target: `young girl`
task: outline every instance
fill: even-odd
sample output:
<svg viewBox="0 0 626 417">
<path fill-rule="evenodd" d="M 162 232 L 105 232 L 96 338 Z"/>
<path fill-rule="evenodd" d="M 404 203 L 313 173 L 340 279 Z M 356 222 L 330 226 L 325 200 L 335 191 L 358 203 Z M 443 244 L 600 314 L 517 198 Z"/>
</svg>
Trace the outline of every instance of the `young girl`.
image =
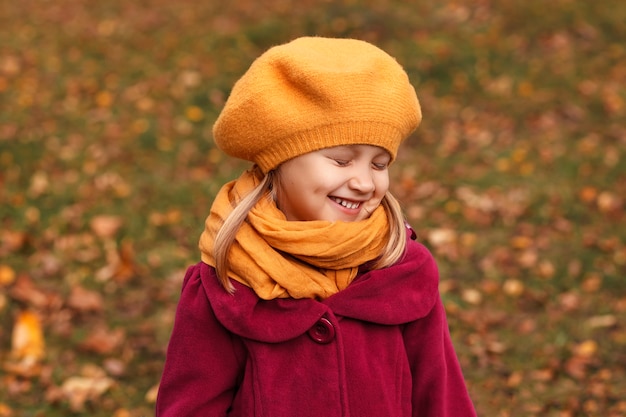
<svg viewBox="0 0 626 417">
<path fill-rule="evenodd" d="M 222 188 L 213 204 L 200 239 L 201 262 L 187 270 L 156 404 L 156 416 L 377 417 L 429 416 L 465 417 L 475 415 L 453 347 L 438 289 L 438 271 L 432 257 L 404 221 L 399 204 L 389 192 L 388 170 L 401 143 L 421 122 L 421 107 L 405 72 L 393 58 L 371 44 L 359 40 L 306 37 L 272 48 L 259 57 L 235 86 L 213 129 L 216 144 L 227 154 L 253 162 L 253 167 Z"/>
</svg>

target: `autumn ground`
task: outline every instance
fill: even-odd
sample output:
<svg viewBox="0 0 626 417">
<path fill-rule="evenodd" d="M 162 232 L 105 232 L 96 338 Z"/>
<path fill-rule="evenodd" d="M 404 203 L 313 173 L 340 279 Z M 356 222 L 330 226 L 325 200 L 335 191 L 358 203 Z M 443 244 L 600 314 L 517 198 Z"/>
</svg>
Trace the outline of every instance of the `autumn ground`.
<svg viewBox="0 0 626 417">
<path fill-rule="evenodd" d="M 214 193 L 224 181 L 236 175 L 243 165 L 227 160 L 211 143 L 211 125 L 235 80 L 266 47 L 305 34 L 357 37 L 372 41 L 393 54 L 407 69 L 423 105 L 424 123 L 403 149 L 393 170 L 394 190 L 404 203 L 409 220 L 438 259 L 450 327 L 472 396 L 481 416 L 626 416 L 626 150 L 626 3 L 618 1 L 525 0 L 320 2 L 292 0 L 219 2 L 144 0 L 140 1 L 26 0 L 0 2 L 0 416 L 151 416 L 184 267 L 198 260 L 197 240 Z"/>
</svg>

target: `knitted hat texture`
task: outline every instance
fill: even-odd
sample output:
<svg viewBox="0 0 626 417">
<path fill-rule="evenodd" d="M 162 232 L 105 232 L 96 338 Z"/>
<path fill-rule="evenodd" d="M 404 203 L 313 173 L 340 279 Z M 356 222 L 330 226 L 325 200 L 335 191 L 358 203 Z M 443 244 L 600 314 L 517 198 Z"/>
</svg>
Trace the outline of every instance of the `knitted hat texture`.
<svg viewBox="0 0 626 417">
<path fill-rule="evenodd" d="M 402 67 L 390 55 L 373 45 L 360 40 L 313 37 L 302 37 L 285 44 L 271 48 L 254 61 L 248 70 L 235 84 L 228 99 L 213 128 L 214 139 L 219 148 L 231 156 L 254 162 L 266 173 L 289 159 L 312 151 L 341 145 L 360 144 L 374 145 L 384 148 L 395 159 L 400 142 L 417 128 L 421 120 L 421 111 L 415 91 Z"/>
</svg>

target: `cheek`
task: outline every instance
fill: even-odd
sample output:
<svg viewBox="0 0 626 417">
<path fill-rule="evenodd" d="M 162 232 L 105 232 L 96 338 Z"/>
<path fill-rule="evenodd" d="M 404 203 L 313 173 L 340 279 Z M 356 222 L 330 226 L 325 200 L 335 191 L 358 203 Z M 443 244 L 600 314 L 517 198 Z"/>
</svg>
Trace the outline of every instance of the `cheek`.
<svg viewBox="0 0 626 417">
<path fill-rule="evenodd" d="M 363 218 L 367 218 L 381 203 L 381 202 L 389 188 L 389 176 L 385 173 L 381 173 L 381 175 L 374 178 L 376 188 L 373 197 L 366 203 L 364 207 Z"/>
<path fill-rule="evenodd" d="M 385 173 L 380 173 L 380 177 L 379 175 L 375 180 L 376 191 L 375 193 L 377 198 L 381 199 L 385 195 L 389 188 L 390 180 L 389 182 L 389 177 L 387 172 L 383 172 Z"/>
</svg>

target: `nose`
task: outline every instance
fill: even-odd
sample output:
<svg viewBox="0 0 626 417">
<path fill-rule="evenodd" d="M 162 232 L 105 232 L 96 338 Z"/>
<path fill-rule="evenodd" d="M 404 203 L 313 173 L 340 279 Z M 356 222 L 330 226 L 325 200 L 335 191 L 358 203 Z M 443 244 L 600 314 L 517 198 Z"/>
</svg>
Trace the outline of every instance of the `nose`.
<svg viewBox="0 0 626 417">
<path fill-rule="evenodd" d="M 375 186 L 372 169 L 367 163 L 367 165 L 355 164 L 353 172 L 348 184 L 350 188 L 364 194 L 373 192 L 375 190 Z"/>
</svg>

